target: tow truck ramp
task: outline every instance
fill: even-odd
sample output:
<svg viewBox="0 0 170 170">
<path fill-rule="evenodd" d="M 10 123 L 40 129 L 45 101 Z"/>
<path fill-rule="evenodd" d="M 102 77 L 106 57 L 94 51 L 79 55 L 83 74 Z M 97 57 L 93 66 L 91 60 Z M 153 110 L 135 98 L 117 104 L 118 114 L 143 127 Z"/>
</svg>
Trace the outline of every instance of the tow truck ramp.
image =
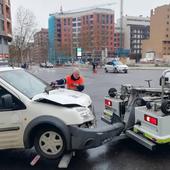
<svg viewBox="0 0 170 170">
<path fill-rule="evenodd" d="M 154 150 L 156 148 L 156 144 L 149 140 L 145 138 L 139 134 L 136 133 L 131 130 L 126 130 L 126 132 L 125 132 L 128 137 L 134 140 L 140 144 L 151 150 Z"/>
</svg>

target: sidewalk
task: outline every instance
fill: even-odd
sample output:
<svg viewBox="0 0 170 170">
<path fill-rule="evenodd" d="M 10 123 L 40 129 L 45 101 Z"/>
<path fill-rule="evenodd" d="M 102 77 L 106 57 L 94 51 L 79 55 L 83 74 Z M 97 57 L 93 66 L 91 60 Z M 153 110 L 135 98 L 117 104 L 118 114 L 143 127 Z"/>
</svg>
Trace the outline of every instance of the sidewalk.
<svg viewBox="0 0 170 170">
<path fill-rule="evenodd" d="M 129 67 L 129 70 L 163 70 L 170 69 L 170 67 L 149 67 L 143 66 L 141 67 Z"/>
</svg>

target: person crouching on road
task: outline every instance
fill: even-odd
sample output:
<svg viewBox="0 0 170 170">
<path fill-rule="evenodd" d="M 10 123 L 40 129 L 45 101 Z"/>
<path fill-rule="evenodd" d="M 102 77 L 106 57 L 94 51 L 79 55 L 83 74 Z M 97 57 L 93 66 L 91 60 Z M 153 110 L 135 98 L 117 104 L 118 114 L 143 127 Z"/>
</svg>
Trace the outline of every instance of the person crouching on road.
<svg viewBox="0 0 170 170">
<path fill-rule="evenodd" d="M 84 80 L 83 76 L 80 75 L 80 70 L 78 68 L 74 68 L 72 73 L 71 75 L 67 75 L 66 78 L 58 80 L 57 80 L 54 82 L 52 83 L 56 83 L 58 85 L 66 85 L 68 89 L 79 91 L 83 91 L 84 89 Z"/>
</svg>

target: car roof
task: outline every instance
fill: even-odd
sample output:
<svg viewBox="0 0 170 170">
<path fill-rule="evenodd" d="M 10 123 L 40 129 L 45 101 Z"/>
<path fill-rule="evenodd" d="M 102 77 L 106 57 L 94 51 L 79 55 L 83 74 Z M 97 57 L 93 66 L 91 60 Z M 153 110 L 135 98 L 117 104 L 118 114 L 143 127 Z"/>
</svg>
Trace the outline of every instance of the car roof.
<svg viewBox="0 0 170 170">
<path fill-rule="evenodd" d="M 17 67 L 3 66 L 1 67 L 0 68 L 0 72 L 7 71 L 16 70 L 23 69 L 18 67 Z"/>
</svg>

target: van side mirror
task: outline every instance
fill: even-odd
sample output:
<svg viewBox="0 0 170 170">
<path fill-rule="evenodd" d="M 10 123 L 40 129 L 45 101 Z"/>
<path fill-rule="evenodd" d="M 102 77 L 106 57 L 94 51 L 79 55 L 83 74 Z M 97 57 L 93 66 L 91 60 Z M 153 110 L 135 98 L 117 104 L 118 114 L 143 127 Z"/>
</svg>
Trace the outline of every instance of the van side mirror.
<svg viewBox="0 0 170 170">
<path fill-rule="evenodd" d="M 2 96 L 1 95 L 2 103 L 2 104 L 5 109 L 9 109 L 13 108 L 13 102 L 12 95 L 10 94 L 6 94 Z"/>
</svg>

